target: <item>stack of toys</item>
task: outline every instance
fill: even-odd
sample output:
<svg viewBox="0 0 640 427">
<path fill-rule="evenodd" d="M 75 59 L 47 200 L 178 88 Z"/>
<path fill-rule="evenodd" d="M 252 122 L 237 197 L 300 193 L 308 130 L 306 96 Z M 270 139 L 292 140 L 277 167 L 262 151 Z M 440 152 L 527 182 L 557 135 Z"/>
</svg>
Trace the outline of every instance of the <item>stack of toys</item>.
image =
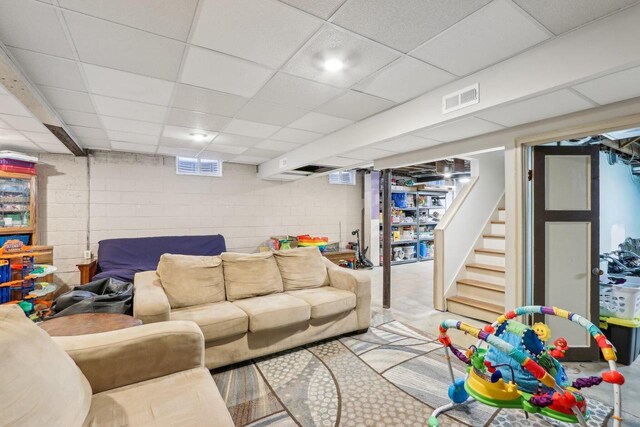
<svg viewBox="0 0 640 427">
<path fill-rule="evenodd" d="M 35 279 L 43 274 L 42 267 L 34 265 L 34 258 L 37 253 L 29 246 L 18 240 L 8 240 L 0 249 L 0 304 L 16 304 L 20 306 L 27 316 L 35 320 L 46 315 L 52 303 L 43 299 L 39 299 L 40 293 L 35 292 L 36 288 Z"/>
</svg>

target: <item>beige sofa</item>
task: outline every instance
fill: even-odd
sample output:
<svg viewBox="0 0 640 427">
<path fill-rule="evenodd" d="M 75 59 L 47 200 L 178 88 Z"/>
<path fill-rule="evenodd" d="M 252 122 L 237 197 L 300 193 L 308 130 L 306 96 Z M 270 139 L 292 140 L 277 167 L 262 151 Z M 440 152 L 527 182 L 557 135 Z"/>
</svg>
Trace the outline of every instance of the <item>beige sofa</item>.
<svg viewBox="0 0 640 427">
<path fill-rule="evenodd" d="M 191 322 L 168 322 L 91 335 L 53 338 L 28 319 L 17 305 L 0 306 L 0 426 L 63 426 L 68 427 L 91 426 L 234 426 L 233 422 L 209 371 L 203 366 L 204 340 L 201 331 Z"/>
<path fill-rule="evenodd" d="M 322 257 L 317 248 L 300 248 L 274 253 L 247 254 L 225 253 L 218 257 L 192 257 L 166 254 L 162 257 L 157 270 L 139 273 L 134 278 L 134 316 L 146 323 L 174 320 L 192 320 L 201 328 L 205 338 L 205 365 L 210 369 L 288 349 L 308 343 L 354 331 L 366 330 L 370 323 L 370 278 L 364 273 L 341 268 Z"/>
</svg>

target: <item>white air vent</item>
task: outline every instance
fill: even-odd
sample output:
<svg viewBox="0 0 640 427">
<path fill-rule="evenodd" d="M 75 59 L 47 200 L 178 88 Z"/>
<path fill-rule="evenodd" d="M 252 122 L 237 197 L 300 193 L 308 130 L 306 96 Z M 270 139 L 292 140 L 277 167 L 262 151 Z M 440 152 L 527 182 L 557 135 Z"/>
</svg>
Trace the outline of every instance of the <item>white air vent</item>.
<svg viewBox="0 0 640 427">
<path fill-rule="evenodd" d="M 211 176 L 218 177 L 222 177 L 222 161 L 213 159 L 203 159 L 183 157 L 176 157 L 176 174 L 189 175 Z"/>
<path fill-rule="evenodd" d="M 356 185 L 356 170 L 348 170 L 346 171 L 341 171 L 333 172 L 328 175 L 329 179 L 329 184 L 340 185 Z"/>
<path fill-rule="evenodd" d="M 479 103 L 479 84 L 477 83 L 470 86 L 450 94 L 443 96 L 442 102 L 443 114 L 458 110 L 475 104 Z"/>
<path fill-rule="evenodd" d="M 286 167 L 288 163 L 287 158 L 281 158 L 279 162 L 279 166 L 280 168 L 284 168 Z"/>
</svg>

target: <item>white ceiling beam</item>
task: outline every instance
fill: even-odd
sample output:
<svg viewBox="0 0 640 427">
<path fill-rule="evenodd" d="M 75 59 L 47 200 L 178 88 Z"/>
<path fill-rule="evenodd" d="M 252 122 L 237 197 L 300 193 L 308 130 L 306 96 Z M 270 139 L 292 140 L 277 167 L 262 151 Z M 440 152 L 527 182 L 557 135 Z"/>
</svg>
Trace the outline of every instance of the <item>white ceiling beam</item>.
<svg viewBox="0 0 640 427">
<path fill-rule="evenodd" d="M 264 178 L 311 163 L 319 159 L 337 155 L 421 129 L 445 123 L 492 107 L 546 93 L 640 64 L 640 27 L 636 25 L 640 17 L 640 5 L 638 5 L 579 29 L 541 44 L 503 62 L 432 91 L 406 103 L 359 122 L 260 165 L 258 175 Z M 444 115 L 441 109 L 442 96 L 476 82 L 480 84 L 480 104 Z M 282 158 L 287 158 L 285 169 L 278 167 Z M 624 27 L 624 32 L 616 30 Z"/>
</svg>

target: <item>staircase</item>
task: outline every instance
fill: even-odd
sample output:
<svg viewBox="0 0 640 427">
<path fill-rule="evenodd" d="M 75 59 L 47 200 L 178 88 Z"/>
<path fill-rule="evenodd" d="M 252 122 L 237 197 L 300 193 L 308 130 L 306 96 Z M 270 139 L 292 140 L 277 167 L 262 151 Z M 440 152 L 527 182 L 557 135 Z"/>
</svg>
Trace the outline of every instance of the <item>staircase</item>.
<svg viewBox="0 0 640 427">
<path fill-rule="evenodd" d="M 486 226 L 485 231 L 479 239 L 473 252 L 468 258 L 465 266 L 458 276 L 456 283 L 455 295 L 447 297 L 447 311 L 467 317 L 492 322 L 500 315 L 504 313 L 505 259 L 505 209 L 498 209 Z"/>
</svg>

